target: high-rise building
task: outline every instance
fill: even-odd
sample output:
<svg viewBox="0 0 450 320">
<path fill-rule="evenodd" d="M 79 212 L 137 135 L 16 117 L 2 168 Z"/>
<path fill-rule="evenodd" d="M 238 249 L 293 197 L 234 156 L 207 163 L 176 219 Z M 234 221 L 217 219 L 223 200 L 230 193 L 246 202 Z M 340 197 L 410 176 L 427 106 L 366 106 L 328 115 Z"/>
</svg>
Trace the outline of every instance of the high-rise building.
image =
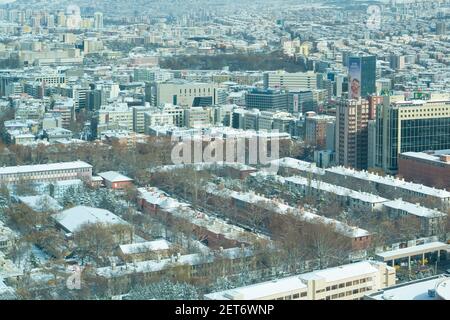
<svg viewBox="0 0 450 320">
<path fill-rule="evenodd" d="M 94 27 L 97 31 L 98 30 L 103 28 L 103 13 L 99 12 L 95 12 L 94 15 Z"/>
<path fill-rule="evenodd" d="M 348 58 L 349 82 L 349 98 L 353 99 L 357 99 L 360 97 L 365 97 L 372 94 L 376 93 L 376 56 L 352 56 Z"/>
<path fill-rule="evenodd" d="M 398 154 L 405 152 L 420 152 L 428 150 L 437 150 L 450 149 L 450 100 L 416 100 L 391 102 L 390 96 L 383 97 L 383 103 L 377 106 L 377 135 L 376 158 L 376 165 L 384 170 L 388 173 L 396 173 L 398 169 Z"/>
<path fill-rule="evenodd" d="M 444 22 L 440 22 L 436 23 L 436 34 L 439 35 L 445 35 L 446 33 L 446 28 L 447 30 L 446 23 Z"/>
<path fill-rule="evenodd" d="M 368 136 L 369 104 L 367 100 L 359 98 L 361 99 L 341 99 L 337 106 L 336 115 L 336 133 L 335 137 L 336 141 L 335 145 L 336 151 L 336 161 L 341 165 L 359 169 L 367 169 L 368 161 L 368 145 L 367 147 Z"/>
<path fill-rule="evenodd" d="M 327 127 L 330 122 L 333 123 L 335 122 L 335 117 L 326 115 L 313 115 L 306 117 L 305 128 L 305 142 L 319 149 L 323 149 L 326 148 L 326 137 Z"/>
<path fill-rule="evenodd" d="M 316 111 L 317 103 L 314 99 L 313 91 L 300 91 L 296 92 L 288 92 L 288 111 L 292 113 L 304 113 L 310 111 Z"/>
</svg>

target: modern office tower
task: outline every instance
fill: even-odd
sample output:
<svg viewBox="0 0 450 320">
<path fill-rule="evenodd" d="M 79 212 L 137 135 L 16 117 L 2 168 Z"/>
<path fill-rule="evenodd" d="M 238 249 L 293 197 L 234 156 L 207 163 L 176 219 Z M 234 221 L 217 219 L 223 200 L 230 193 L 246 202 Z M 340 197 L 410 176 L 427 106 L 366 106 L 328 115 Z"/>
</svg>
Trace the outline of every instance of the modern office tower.
<svg viewBox="0 0 450 320">
<path fill-rule="evenodd" d="M 304 113 L 310 111 L 316 111 L 317 103 L 314 99 L 313 91 L 300 91 L 296 92 L 288 92 L 288 112 L 295 113 Z"/>
<path fill-rule="evenodd" d="M 383 104 L 377 106 L 377 136 L 376 159 L 376 165 L 391 174 L 396 173 L 398 169 L 398 154 L 405 152 L 420 152 L 428 150 L 437 150 L 450 149 L 450 100 L 416 100 L 391 102 L 390 96 L 387 96 L 383 98 Z"/>
<path fill-rule="evenodd" d="M 146 101 L 153 103 L 153 105 L 157 106 L 166 103 L 188 107 L 217 105 L 217 94 L 218 84 L 210 83 L 205 83 L 191 82 L 179 79 L 175 80 L 170 80 L 163 82 L 153 82 L 147 87 L 146 85 Z"/>
<path fill-rule="evenodd" d="M 58 11 L 57 18 L 57 25 L 60 27 L 65 27 L 66 25 L 66 16 L 64 12 L 65 11 L 60 11 L 59 13 Z"/>
<path fill-rule="evenodd" d="M 391 54 L 389 57 L 390 68 L 394 69 L 395 70 L 401 70 L 405 68 L 405 56 L 398 54 Z"/>
<path fill-rule="evenodd" d="M 436 34 L 439 35 L 445 35 L 447 30 L 446 23 L 444 22 L 440 22 L 436 23 Z"/>
<path fill-rule="evenodd" d="M 366 97 L 369 95 L 376 93 L 376 56 L 351 56 L 348 60 L 349 82 L 349 86 L 348 90 L 349 94 L 349 98 L 353 99 L 357 99 L 360 97 Z"/>
<path fill-rule="evenodd" d="M 306 72 L 302 72 L 290 73 L 283 71 L 278 71 L 274 72 L 266 72 L 263 76 L 263 80 L 264 88 L 267 89 L 271 88 L 276 89 L 283 89 L 292 91 L 317 89 L 317 80 L 318 74 L 311 71 Z"/>
<path fill-rule="evenodd" d="M 368 168 L 374 168 L 376 163 L 376 120 L 369 120 L 368 125 Z"/>
<path fill-rule="evenodd" d="M 102 104 L 102 90 L 95 89 L 90 91 L 89 90 L 87 97 L 87 109 L 91 111 L 98 110 Z"/>
<path fill-rule="evenodd" d="M 335 117 L 326 115 L 314 115 L 306 117 L 305 126 L 305 142 L 319 149 L 326 149 L 326 137 L 327 127 L 330 122 L 334 123 L 336 119 Z"/>
<path fill-rule="evenodd" d="M 368 146 L 367 148 L 368 136 L 369 104 L 367 100 L 359 98 L 361 99 L 341 99 L 337 106 L 336 115 L 336 141 L 335 145 L 336 151 L 336 161 L 341 165 L 358 169 L 367 169 Z"/>
<path fill-rule="evenodd" d="M 103 13 L 99 12 L 95 12 L 94 15 L 94 27 L 97 31 L 98 30 L 103 28 Z"/>
<path fill-rule="evenodd" d="M 50 28 L 54 28 L 55 26 L 55 16 L 53 15 L 49 15 L 47 18 L 47 27 Z"/>
<path fill-rule="evenodd" d="M 279 91 L 270 89 L 264 90 L 258 89 L 254 89 L 245 95 L 246 108 L 255 108 L 260 110 L 277 111 L 286 111 L 288 104 L 288 93 L 283 91 Z"/>
</svg>

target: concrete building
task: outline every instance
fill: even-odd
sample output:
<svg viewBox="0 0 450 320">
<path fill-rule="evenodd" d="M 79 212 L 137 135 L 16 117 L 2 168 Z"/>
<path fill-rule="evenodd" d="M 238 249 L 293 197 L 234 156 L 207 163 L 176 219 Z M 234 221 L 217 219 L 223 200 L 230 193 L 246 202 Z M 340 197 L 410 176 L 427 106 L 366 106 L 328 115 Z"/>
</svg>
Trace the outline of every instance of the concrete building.
<svg viewBox="0 0 450 320">
<path fill-rule="evenodd" d="M 322 149 L 326 148 L 326 143 L 327 135 L 326 137 L 327 129 L 329 123 L 335 123 L 337 117 L 325 115 L 313 115 L 311 116 L 307 116 L 305 122 L 305 142 L 318 149 Z"/>
<path fill-rule="evenodd" d="M 214 123 L 214 113 L 212 109 L 207 107 L 193 107 L 184 110 L 184 126 L 188 128 L 201 128 L 209 126 Z"/>
<path fill-rule="evenodd" d="M 0 168 L 0 183 L 11 184 L 15 184 L 21 181 L 38 182 L 52 182 L 62 180 L 80 179 L 90 181 L 92 174 L 92 166 L 85 162 L 81 161 L 75 161 L 73 162 L 68 162 L 44 164 L 19 166 L 5 167 Z"/>
<path fill-rule="evenodd" d="M 132 107 L 133 117 L 133 131 L 137 133 L 144 133 L 145 131 L 145 113 L 151 110 L 151 106 L 134 106 Z"/>
<path fill-rule="evenodd" d="M 283 91 L 278 91 L 270 89 L 264 90 L 258 89 L 254 89 L 247 93 L 245 97 L 246 107 L 250 109 L 254 108 L 263 111 L 287 111 L 288 103 L 288 93 Z"/>
<path fill-rule="evenodd" d="M 446 275 L 440 275 L 412 281 L 396 285 L 368 294 L 364 298 L 364 300 L 438 300 L 450 300 L 450 278 Z"/>
<path fill-rule="evenodd" d="M 295 114 L 300 113 L 305 113 L 309 111 L 317 111 L 317 100 L 314 100 L 314 96 L 313 91 L 307 90 L 301 91 L 288 91 L 288 111 Z"/>
<path fill-rule="evenodd" d="M 207 300 L 358 300 L 362 299 L 365 295 L 370 294 L 391 286 L 395 284 L 395 269 L 386 265 L 387 264 L 371 261 L 363 261 L 357 263 L 344 265 L 337 267 L 320 270 L 247 286 L 228 290 L 210 293 L 203 296 Z"/>
<path fill-rule="evenodd" d="M 263 75 L 263 80 L 264 88 L 267 89 L 271 88 L 274 89 L 282 89 L 290 91 L 309 90 L 317 89 L 318 87 L 317 82 L 318 76 L 314 71 L 303 72 L 289 73 L 285 71 L 276 71 L 274 72 L 265 72 Z"/>
<path fill-rule="evenodd" d="M 98 110 L 96 114 L 98 120 L 98 125 L 102 125 L 115 124 L 122 126 L 127 130 L 132 131 L 133 129 L 133 109 L 128 107 L 127 103 L 116 103 L 114 104 L 101 106 L 99 110 Z"/>
<path fill-rule="evenodd" d="M 163 82 L 154 82 L 150 84 L 150 99 L 154 104 L 156 106 L 166 103 L 183 106 L 184 107 L 209 106 L 216 105 L 218 102 L 217 90 L 219 89 L 219 85 L 214 83 L 204 83 L 190 82 L 179 79 L 174 80 L 170 80 Z"/>
<path fill-rule="evenodd" d="M 364 99 L 353 100 L 355 99 L 341 99 L 337 106 L 336 115 L 336 137 L 335 135 L 336 161 L 341 165 L 361 169 L 367 169 L 368 161 L 368 145 L 367 147 L 368 137 L 369 103 Z"/>
<path fill-rule="evenodd" d="M 101 12 L 95 12 L 94 15 L 94 28 L 97 30 L 103 29 L 103 13 Z"/>
</svg>

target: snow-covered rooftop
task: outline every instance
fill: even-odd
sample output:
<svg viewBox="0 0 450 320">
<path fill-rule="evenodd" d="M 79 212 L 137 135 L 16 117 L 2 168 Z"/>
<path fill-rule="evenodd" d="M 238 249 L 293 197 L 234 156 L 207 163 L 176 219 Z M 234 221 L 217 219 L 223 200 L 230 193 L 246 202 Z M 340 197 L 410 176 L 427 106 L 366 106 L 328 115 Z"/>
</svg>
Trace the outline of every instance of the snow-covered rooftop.
<svg viewBox="0 0 450 320">
<path fill-rule="evenodd" d="M 189 204 L 187 203 L 180 202 L 173 198 L 166 195 L 166 193 L 155 187 L 150 188 L 138 188 L 139 196 L 147 202 L 157 206 L 164 209 L 172 208 L 185 207 L 189 207 Z"/>
<path fill-rule="evenodd" d="M 445 276 L 440 276 L 438 277 L 433 277 L 414 281 L 398 285 L 384 289 L 384 290 L 370 295 L 370 298 L 377 300 L 435 300 L 440 298 L 446 300 L 450 300 L 450 278 Z M 437 297 L 430 296 L 428 293 L 429 290 L 436 290 Z"/>
<path fill-rule="evenodd" d="M 128 224 L 124 220 L 107 210 L 103 209 L 96 208 L 84 206 L 78 206 L 65 210 L 53 216 L 62 227 L 66 230 L 71 233 L 75 232 L 79 228 L 83 225 L 89 223 L 121 224 Z"/>
<path fill-rule="evenodd" d="M 0 175 L 12 174 L 25 173 L 39 172 L 48 171 L 63 170 L 88 168 L 92 168 L 91 165 L 83 161 L 75 161 L 71 162 L 52 163 L 46 164 L 28 165 L 20 166 L 0 167 Z"/>
<path fill-rule="evenodd" d="M 338 233 L 351 237 L 362 237 L 370 235 L 368 231 L 358 227 L 350 226 L 342 222 L 329 218 L 318 215 L 314 213 L 293 207 L 279 201 L 261 196 L 252 192 L 239 192 L 224 188 L 220 188 L 214 184 L 210 183 L 204 189 L 210 193 L 215 194 L 221 197 L 237 199 L 241 201 L 260 206 L 266 209 L 270 209 L 279 214 L 286 214 L 289 212 L 297 216 L 302 220 L 311 223 L 319 223 L 333 227 Z"/>
<path fill-rule="evenodd" d="M 348 176 L 363 180 L 395 187 L 408 190 L 413 192 L 445 199 L 450 199 L 450 192 L 442 189 L 437 189 L 432 187 L 428 187 L 423 185 L 405 181 L 391 176 L 382 176 L 364 171 L 358 171 L 353 169 L 347 168 L 339 166 L 328 168 L 324 171 L 344 176 Z"/>
<path fill-rule="evenodd" d="M 237 288 L 233 289 L 216 292 L 205 295 L 205 298 L 213 300 L 255 300 L 265 298 L 272 295 L 288 294 L 295 291 L 306 291 L 308 280 L 323 280 L 330 283 L 353 277 L 359 277 L 363 275 L 369 275 L 379 272 L 376 266 L 379 262 L 369 261 L 363 261 L 355 263 L 344 265 L 337 267 L 320 270 L 288 277 Z"/>
<path fill-rule="evenodd" d="M 343 187 L 339 186 L 316 180 L 309 180 L 306 178 L 299 176 L 293 176 L 291 177 L 285 178 L 285 181 L 288 181 L 294 184 L 305 186 L 331 193 L 341 196 L 345 196 L 353 199 L 357 199 L 363 202 L 375 204 L 378 203 L 382 203 L 389 200 L 379 196 L 369 193 L 357 191 Z"/>
<path fill-rule="evenodd" d="M 108 171 L 106 172 L 98 173 L 98 177 L 99 176 L 108 181 L 113 182 L 117 182 L 132 181 L 134 180 L 118 172 L 114 171 Z"/>
<path fill-rule="evenodd" d="M 311 163 L 309 162 L 303 161 L 288 157 L 284 157 L 286 158 L 276 159 L 278 160 L 273 160 L 270 162 L 279 166 L 279 167 L 283 167 L 308 172 L 319 175 L 323 175 L 325 174 L 325 170 L 321 168 L 317 167 L 315 163 Z"/>
<path fill-rule="evenodd" d="M 125 264 L 120 266 L 112 266 L 97 268 L 97 275 L 109 278 L 118 277 L 135 273 L 149 273 L 164 270 L 175 266 L 184 265 L 189 265 L 194 266 L 212 262 L 215 260 L 216 256 L 231 260 L 243 257 L 249 257 L 253 255 L 253 251 L 248 248 L 229 248 L 215 254 L 190 254 L 158 260 L 150 260 Z"/>
<path fill-rule="evenodd" d="M 400 199 L 395 199 L 397 200 L 388 201 L 382 204 L 386 207 L 407 212 L 409 214 L 414 215 L 420 217 L 430 218 L 437 217 L 445 217 L 447 214 L 440 211 L 424 207 L 418 204 L 414 204 L 409 202 L 404 201 Z"/>
<path fill-rule="evenodd" d="M 167 250 L 170 248 L 170 244 L 167 240 L 163 239 L 158 240 L 150 241 L 145 242 L 129 244 L 121 245 L 119 247 L 123 254 L 137 254 L 146 252 L 163 250 Z"/>
<path fill-rule="evenodd" d="M 55 211 L 55 212 L 60 210 L 63 209 L 55 199 L 47 195 L 39 195 L 35 196 L 19 196 L 18 198 L 22 203 L 26 205 L 33 210 L 37 212 L 51 211 Z"/>
</svg>

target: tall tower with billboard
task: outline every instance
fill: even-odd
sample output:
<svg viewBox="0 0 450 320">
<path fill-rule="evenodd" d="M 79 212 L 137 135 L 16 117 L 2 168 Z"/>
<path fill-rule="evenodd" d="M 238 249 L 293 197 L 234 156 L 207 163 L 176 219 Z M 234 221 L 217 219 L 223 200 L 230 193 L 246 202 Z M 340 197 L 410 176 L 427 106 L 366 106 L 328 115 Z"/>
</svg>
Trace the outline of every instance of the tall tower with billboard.
<svg viewBox="0 0 450 320">
<path fill-rule="evenodd" d="M 376 93 L 376 56 L 351 56 L 348 60 L 349 82 L 349 99 L 357 99 L 361 97 L 365 98 L 369 95 Z"/>
</svg>

